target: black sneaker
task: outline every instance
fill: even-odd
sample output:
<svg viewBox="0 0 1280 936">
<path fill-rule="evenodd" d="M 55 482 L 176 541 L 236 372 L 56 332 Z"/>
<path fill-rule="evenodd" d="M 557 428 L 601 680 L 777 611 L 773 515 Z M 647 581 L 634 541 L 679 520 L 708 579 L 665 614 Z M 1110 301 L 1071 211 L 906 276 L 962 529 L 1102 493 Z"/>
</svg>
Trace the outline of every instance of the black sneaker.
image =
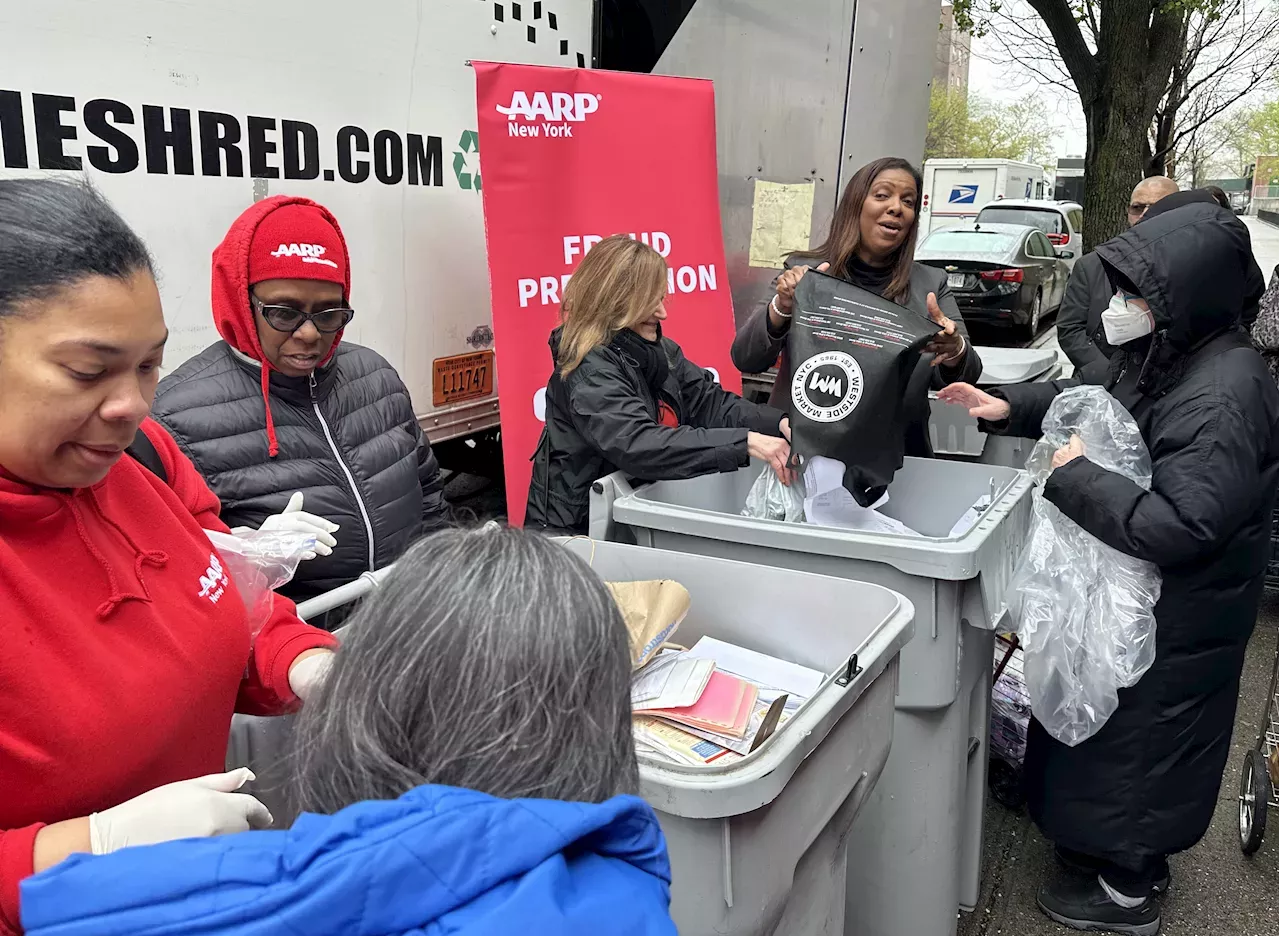
<svg viewBox="0 0 1280 936">
<path fill-rule="evenodd" d="M 1072 873 L 1092 878 L 1097 876 L 1104 863 L 1083 854 L 1055 847 L 1054 853 L 1057 861 L 1061 866 Z M 1166 893 L 1171 885 L 1171 871 L 1166 860 L 1164 867 L 1164 875 L 1152 885 L 1153 894 L 1160 895 Z"/>
<path fill-rule="evenodd" d="M 1097 878 L 1087 879 L 1063 875 L 1057 881 L 1041 888 L 1037 900 L 1038 906 L 1048 917 L 1060 924 L 1076 930 L 1117 933 L 1126 936 L 1158 936 L 1161 928 L 1160 912 L 1154 900 L 1150 898 L 1139 907 L 1130 909 L 1116 904 L 1103 889 Z"/>
</svg>

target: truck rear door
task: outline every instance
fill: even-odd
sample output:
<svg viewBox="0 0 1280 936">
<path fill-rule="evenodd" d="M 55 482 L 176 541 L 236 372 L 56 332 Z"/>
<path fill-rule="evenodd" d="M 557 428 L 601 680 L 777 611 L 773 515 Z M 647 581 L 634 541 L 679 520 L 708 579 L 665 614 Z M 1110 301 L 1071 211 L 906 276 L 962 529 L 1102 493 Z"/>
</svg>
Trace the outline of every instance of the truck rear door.
<svg viewBox="0 0 1280 936">
<path fill-rule="evenodd" d="M 934 171 L 933 187 L 930 197 L 931 208 L 930 231 L 954 227 L 969 223 L 975 218 L 981 206 L 996 197 L 996 183 L 997 169 L 993 167 L 971 168 L 949 167 L 939 167 Z"/>
</svg>

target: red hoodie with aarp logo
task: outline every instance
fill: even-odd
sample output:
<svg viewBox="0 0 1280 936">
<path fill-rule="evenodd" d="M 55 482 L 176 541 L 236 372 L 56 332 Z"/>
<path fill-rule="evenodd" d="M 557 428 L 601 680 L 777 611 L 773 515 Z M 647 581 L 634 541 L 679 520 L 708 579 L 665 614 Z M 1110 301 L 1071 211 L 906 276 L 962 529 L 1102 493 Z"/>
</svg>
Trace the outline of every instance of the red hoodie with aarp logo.
<svg viewBox="0 0 1280 936">
<path fill-rule="evenodd" d="M 203 530 L 228 531 L 218 518 L 218 501 L 170 436 L 150 419 L 142 427 L 164 464 L 168 483 L 132 459 L 124 456 L 96 486 L 73 490 L 38 489 L 0 472 L 0 604 L 4 609 L 4 647 L 0 655 L 0 936 L 19 933 L 18 881 L 32 873 L 34 839 L 41 826 L 109 808 L 162 784 L 223 771 L 232 713 L 281 714 L 298 706 L 287 679 L 290 665 L 306 649 L 336 646 L 333 636 L 300 622 L 291 601 L 276 595 L 272 617 L 252 641 L 246 609 Z"/>
</svg>

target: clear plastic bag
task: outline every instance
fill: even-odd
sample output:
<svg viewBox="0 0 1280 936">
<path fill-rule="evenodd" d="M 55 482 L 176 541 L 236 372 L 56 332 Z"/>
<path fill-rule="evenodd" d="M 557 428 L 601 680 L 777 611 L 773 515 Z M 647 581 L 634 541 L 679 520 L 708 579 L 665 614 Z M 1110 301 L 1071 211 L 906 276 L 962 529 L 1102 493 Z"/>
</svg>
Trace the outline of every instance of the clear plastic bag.
<svg viewBox="0 0 1280 936">
<path fill-rule="evenodd" d="M 802 486 L 797 484 L 783 485 L 772 468 L 766 466 L 749 491 L 741 515 L 755 519 L 781 520 L 788 522 L 803 522 L 805 518 L 804 513 L 804 492 Z"/>
<path fill-rule="evenodd" d="M 1041 425 L 1045 435 L 1034 448 L 1026 466 L 1037 486 L 1032 503 L 1032 519 L 1026 549 L 1012 577 L 1008 600 L 1010 615 L 1025 652 L 1024 673 L 1034 715 L 1051 736 L 1073 747 L 1098 732 L 1118 706 L 1118 690 L 1135 685 L 1155 659 L 1156 628 L 1154 609 L 1161 593 L 1161 575 L 1154 564 L 1128 556 L 1104 544 L 1070 520 L 1042 496 L 1041 489 L 1052 470 L 1052 455 L 1075 435 L 1083 442 L 1087 459 L 1150 490 L 1152 477 L 1151 457 L 1130 413 L 1099 386 L 1073 388 L 1057 396 Z"/>
<path fill-rule="evenodd" d="M 275 590 L 292 580 L 299 564 L 307 554 L 314 552 L 316 540 L 314 535 L 290 531 L 266 531 L 249 529 L 233 535 L 206 530 L 206 534 L 218 553 L 223 565 L 223 570 L 233 582 L 245 605 L 252 637 L 256 637 L 272 614 Z"/>
</svg>

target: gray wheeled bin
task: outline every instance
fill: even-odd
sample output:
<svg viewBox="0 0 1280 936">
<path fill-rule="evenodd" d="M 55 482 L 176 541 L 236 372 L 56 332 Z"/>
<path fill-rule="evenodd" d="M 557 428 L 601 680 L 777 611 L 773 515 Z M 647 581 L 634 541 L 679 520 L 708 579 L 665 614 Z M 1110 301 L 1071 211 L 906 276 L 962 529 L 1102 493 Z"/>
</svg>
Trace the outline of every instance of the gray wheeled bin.
<svg viewBox="0 0 1280 936">
<path fill-rule="evenodd" d="M 882 509 L 922 535 L 876 533 L 744 518 L 739 513 L 762 465 L 680 482 L 660 482 L 636 491 L 617 473 L 596 483 L 592 493 L 591 536 L 668 550 L 714 556 L 880 584 L 908 597 L 917 610 L 915 637 L 902 652 L 893 745 L 884 774 L 851 830 L 846 932 L 858 936 L 950 936 L 956 932 L 957 908 L 972 909 L 978 900 L 988 747 L 994 628 L 1004 616 L 1003 598 L 1027 535 L 1031 484 L 1026 472 L 1004 467 L 908 457 L 889 488 L 890 502 Z M 993 499 L 966 533 L 949 535 L 957 520 L 985 493 Z M 771 601 L 777 608 L 795 599 L 790 592 Z"/>
<path fill-rule="evenodd" d="M 935 454 L 941 457 L 974 460 L 986 464 L 1017 468 L 1024 467 L 1035 441 L 1012 437 L 990 436 L 980 431 L 976 420 L 962 407 L 938 400 L 935 392 L 930 392 L 930 437 Z M 1063 370 L 1054 349 L 981 347 L 976 349 L 982 358 L 984 369 L 978 381 L 978 386 L 996 386 L 1034 381 L 1046 381 L 1058 378 Z"/>
<path fill-rule="evenodd" d="M 889 755 L 900 652 L 912 637 L 914 608 L 903 596 L 880 586 L 712 558 L 694 557 L 580 538 L 561 541 L 608 582 L 672 578 L 688 588 L 693 604 L 675 637 L 690 646 L 705 634 L 828 673 L 819 690 L 756 752 L 726 767 L 683 768 L 640 755 L 641 795 L 655 808 L 667 840 L 673 872 L 671 913 L 682 936 L 838 936 L 843 930 L 848 829 L 882 773 Z M 280 786 L 292 718 L 254 719 L 237 715 L 228 755 L 229 768 L 248 764 L 260 775 L 254 793 L 265 799 L 281 827 L 293 821 Z M 378 586 L 390 568 L 299 605 L 300 615 L 312 615 L 357 599 Z"/>
<path fill-rule="evenodd" d="M 817 693 L 756 752 L 727 766 L 683 767 L 640 755 L 641 794 L 657 811 L 668 844 L 673 874 L 671 913 L 682 936 L 838 936 L 844 930 L 846 858 L 862 859 L 849 851 L 848 830 L 884 770 L 894 729 L 893 700 L 899 677 L 899 653 L 912 637 L 914 608 L 902 595 L 876 585 L 724 560 L 580 539 L 562 541 L 607 581 L 674 579 L 689 589 L 692 607 L 673 639 L 687 647 L 707 635 L 828 673 Z"/>
</svg>

